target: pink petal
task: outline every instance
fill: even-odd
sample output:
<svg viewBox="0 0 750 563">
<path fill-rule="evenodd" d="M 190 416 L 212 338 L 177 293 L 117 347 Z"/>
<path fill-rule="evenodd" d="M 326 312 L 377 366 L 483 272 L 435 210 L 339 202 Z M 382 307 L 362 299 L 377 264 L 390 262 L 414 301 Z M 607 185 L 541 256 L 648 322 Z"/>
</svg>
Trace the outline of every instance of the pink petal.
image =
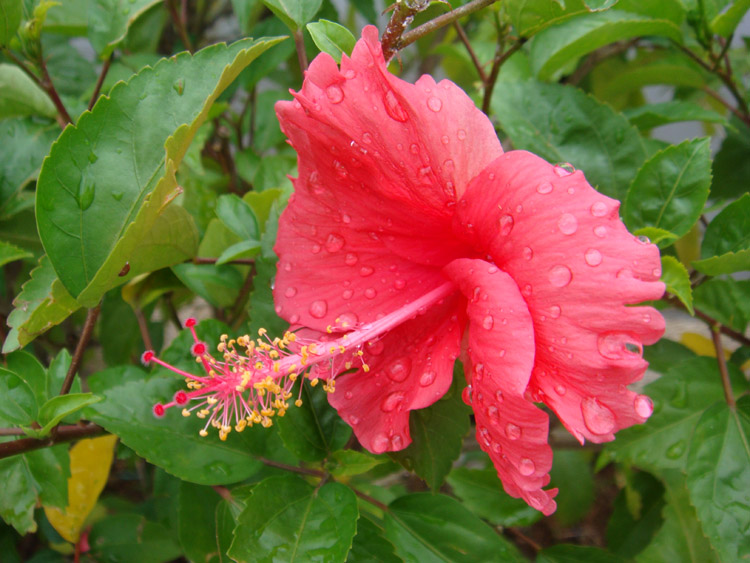
<svg viewBox="0 0 750 563">
<path fill-rule="evenodd" d="M 427 407 L 443 396 L 451 384 L 454 363 L 459 351 L 464 316 L 458 307 L 460 299 L 456 294 L 431 308 L 422 315 L 406 322 L 389 332 L 381 340 L 365 345 L 363 359 L 369 367 L 368 373 L 360 368 L 357 372 L 336 377 L 336 392 L 329 396 L 329 402 L 351 426 L 363 447 L 374 453 L 402 450 L 411 442 L 409 427 L 409 411 Z"/>
<path fill-rule="evenodd" d="M 472 367 L 467 373 L 480 447 L 490 456 L 509 495 L 522 498 L 532 506 L 547 515 L 555 511 L 557 489 L 542 490 L 550 481 L 548 473 L 552 464 L 552 451 L 547 443 L 548 419 L 546 414 L 524 397 L 534 363 L 534 332 L 531 315 L 515 282 L 509 275 L 490 263 L 481 260 L 459 259 L 448 265 L 444 271 L 459 287 L 468 300 L 467 311 L 470 323 L 468 345 Z"/>
<path fill-rule="evenodd" d="M 446 80 L 437 84 L 427 76 L 410 85 L 387 72 L 374 26 L 366 28 L 350 59 L 345 56 L 340 71 L 329 55 L 321 54 L 312 62 L 301 90 L 292 102 L 279 102 L 276 107 L 281 126 L 299 155 L 295 194 L 281 220 L 276 250 L 281 257 L 275 299 L 284 317 L 322 330 L 343 313 L 356 311 L 362 321 L 398 306 L 414 296 L 399 287 L 404 283 L 424 293 L 435 286 L 436 279 L 424 265 L 439 268 L 464 252 L 449 230 L 456 199 L 476 173 L 503 152 L 490 122 L 458 87 Z M 304 290 L 326 285 L 326 296 Z M 359 279 L 361 268 L 375 273 L 368 279 Z M 324 300 L 329 313 L 319 316 Z M 287 292 L 297 294 L 290 302 Z"/>
<path fill-rule="evenodd" d="M 661 297 L 663 290 L 658 247 L 637 240 L 618 218 L 619 202 L 598 193 L 587 183 L 582 172 L 553 166 L 528 152 L 514 151 L 499 157 L 469 186 L 453 226 L 483 254 L 490 254 L 498 267 L 509 273 L 519 286 L 533 319 L 537 355 L 529 387 L 532 397 L 549 405 L 578 440 L 610 441 L 618 429 L 644 422 L 650 413 L 640 398 L 625 386 L 640 379 L 648 364 L 641 357 L 641 345 L 655 342 L 664 332 L 664 320 L 652 307 L 630 307 L 626 305 Z"/>
</svg>

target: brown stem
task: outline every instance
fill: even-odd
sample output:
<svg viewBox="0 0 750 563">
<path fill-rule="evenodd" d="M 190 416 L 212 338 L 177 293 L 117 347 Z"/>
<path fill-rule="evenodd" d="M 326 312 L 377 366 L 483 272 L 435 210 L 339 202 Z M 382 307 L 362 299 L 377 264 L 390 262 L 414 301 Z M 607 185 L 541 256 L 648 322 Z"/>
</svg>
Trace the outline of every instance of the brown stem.
<svg viewBox="0 0 750 563">
<path fill-rule="evenodd" d="M 46 63 L 42 54 L 40 54 L 39 61 L 39 65 L 42 72 L 41 86 L 51 99 L 63 121 L 66 123 L 72 123 L 72 120 L 56 90 L 46 67 Z"/>
<path fill-rule="evenodd" d="M 65 395 L 70 391 L 73 381 L 78 370 L 85 350 L 90 339 L 100 311 L 101 303 L 96 306 L 88 310 L 83 329 L 72 358 L 70 367 L 63 382 L 59 395 Z"/>
<path fill-rule="evenodd" d="M 384 512 L 388 512 L 389 510 L 388 506 L 367 494 L 353 487 L 351 488 L 355 494 L 367 502 L 375 506 Z"/>
<path fill-rule="evenodd" d="M 133 309 L 133 310 L 136 317 L 143 342 L 146 350 L 153 350 L 154 348 L 153 344 L 148 328 L 148 323 L 143 312 L 140 307 L 136 306 Z"/>
<path fill-rule="evenodd" d="M 186 49 L 192 54 L 194 50 L 192 43 L 187 33 L 185 22 L 178 12 L 172 0 L 165 0 L 165 4 L 168 10 L 173 23 Z"/>
<path fill-rule="evenodd" d="M 179 316 L 177 309 L 174 304 L 173 299 L 173 292 L 169 292 L 169 293 L 166 297 L 166 304 L 170 319 L 177 329 L 178 330 L 183 330 L 184 326 Z"/>
<path fill-rule="evenodd" d="M 736 406 L 736 402 L 733 393 L 727 367 L 726 360 L 721 342 L 720 330 L 720 325 L 717 324 L 711 327 L 711 335 L 714 346 L 716 352 L 717 362 L 727 405 L 733 410 Z"/>
<path fill-rule="evenodd" d="M 454 21 L 453 24 L 459 38 L 465 47 L 480 78 L 485 88 L 487 87 L 488 78 L 481 63 L 480 62 L 463 28 L 458 21 Z"/>
<path fill-rule="evenodd" d="M 0 459 L 59 444 L 96 436 L 107 433 L 105 429 L 93 423 L 90 423 L 84 426 L 75 425 L 59 426 L 55 435 L 40 439 L 32 438 L 24 438 L 8 442 L 0 443 Z"/>
<path fill-rule="evenodd" d="M 577 85 L 597 64 L 606 59 L 624 52 L 636 45 L 640 38 L 636 38 L 629 41 L 622 41 L 608 45 L 597 50 L 590 54 L 584 61 L 565 81 L 568 84 Z"/>
<path fill-rule="evenodd" d="M 0 436 L 21 436 L 26 434 L 20 429 L 16 428 L 15 428 L 0 428 Z"/>
<path fill-rule="evenodd" d="M 285 464 L 261 457 L 256 457 L 260 462 L 268 466 L 286 470 L 291 472 L 323 478 L 327 475 L 322 471 Z"/>
<path fill-rule="evenodd" d="M 722 324 L 717 320 L 702 311 L 694 308 L 695 316 L 706 322 L 709 326 L 713 327 L 718 326 L 718 330 L 723 334 L 738 342 L 744 346 L 750 346 L 750 338 L 741 333 L 730 328 Z M 669 303 L 677 306 L 687 311 L 687 307 L 678 299 L 674 297 L 668 297 L 663 300 Z"/>
<path fill-rule="evenodd" d="M 293 36 L 298 58 L 300 69 L 303 74 L 308 69 L 308 63 L 306 51 L 304 42 L 304 38 L 303 33 L 301 29 L 294 30 Z"/>
<path fill-rule="evenodd" d="M 191 261 L 195 264 L 215 264 L 219 258 L 210 257 L 194 257 Z M 239 258 L 226 262 L 226 264 L 247 265 L 254 265 L 255 261 L 251 258 L 243 259 Z"/>
<path fill-rule="evenodd" d="M 519 530 L 512 527 L 505 528 L 520 540 L 528 545 L 537 552 L 541 551 L 543 549 L 542 546 Z"/>
<path fill-rule="evenodd" d="M 257 272 L 254 264 L 253 264 L 245 279 L 245 280 L 232 308 L 232 312 L 230 317 L 233 321 L 229 322 L 233 329 L 237 329 L 240 321 L 242 318 L 242 309 L 248 295 L 252 289 L 254 278 Z"/>
<path fill-rule="evenodd" d="M 395 46 L 394 51 L 402 49 L 426 35 L 444 26 L 449 25 L 461 18 L 486 7 L 498 1 L 499 0 L 474 0 L 456 9 L 441 15 L 410 31 L 402 35 Z M 384 48 L 384 57 L 385 55 L 385 46 Z"/>
<path fill-rule="evenodd" d="M 516 42 L 511 47 L 495 58 L 483 99 L 482 110 L 485 114 L 489 114 L 492 94 L 502 65 L 516 52 L 521 48 L 526 41 L 526 38 L 521 38 Z"/>
<path fill-rule="evenodd" d="M 750 116 L 743 115 L 738 109 L 733 106 L 728 102 L 719 94 L 708 86 L 703 86 L 701 89 L 708 95 L 715 99 L 745 124 L 750 127 Z"/>
<path fill-rule="evenodd" d="M 88 105 L 89 112 L 93 107 L 98 99 L 104 80 L 110 68 L 114 54 L 110 54 L 110 55 L 103 63 L 101 71 L 97 80 L 93 94 Z"/>
<path fill-rule="evenodd" d="M 212 487 L 224 500 L 230 503 L 234 501 L 233 497 L 229 489 L 225 487 L 216 485 Z"/>
</svg>

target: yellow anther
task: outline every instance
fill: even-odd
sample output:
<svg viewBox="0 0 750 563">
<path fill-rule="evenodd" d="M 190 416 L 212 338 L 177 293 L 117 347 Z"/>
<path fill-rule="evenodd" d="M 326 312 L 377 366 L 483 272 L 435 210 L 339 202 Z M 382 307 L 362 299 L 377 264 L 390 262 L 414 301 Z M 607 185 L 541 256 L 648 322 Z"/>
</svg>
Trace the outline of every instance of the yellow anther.
<svg viewBox="0 0 750 563">
<path fill-rule="evenodd" d="M 366 373 L 370 371 L 370 367 L 365 363 L 363 363 L 362 366 L 363 371 Z"/>
<path fill-rule="evenodd" d="M 314 387 L 318 384 L 319 380 L 318 378 L 315 378 L 311 380 L 310 383 L 311 386 Z"/>
<path fill-rule="evenodd" d="M 298 376 L 298 374 L 297 373 L 293 373 L 289 375 L 289 380 L 293 383 L 297 380 Z"/>
<path fill-rule="evenodd" d="M 345 321 L 341 323 L 341 327 L 343 328 L 347 328 L 349 325 L 349 323 Z"/>
<path fill-rule="evenodd" d="M 279 354 L 277 350 L 272 350 L 269 352 L 269 356 L 273 359 L 277 359 L 279 356 Z"/>
<path fill-rule="evenodd" d="M 361 357 L 363 356 L 363 352 L 362 350 L 358 350 L 356 353 L 357 356 Z"/>
<path fill-rule="evenodd" d="M 226 346 L 224 342 L 220 342 L 217 346 L 217 350 L 222 353 L 226 350 Z"/>
<path fill-rule="evenodd" d="M 336 348 L 335 346 L 331 346 L 329 350 L 330 354 L 334 354 L 336 352 Z"/>
<path fill-rule="evenodd" d="M 206 400 L 209 405 L 213 405 L 217 403 L 219 401 L 214 397 L 210 397 L 210 396 L 206 398 Z"/>
<path fill-rule="evenodd" d="M 228 339 L 228 335 L 227 334 L 223 334 L 220 336 L 220 340 L 223 342 L 224 342 Z"/>
<path fill-rule="evenodd" d="M 280 409 L 277 414 L 277 416 L 282 417 L 285 415 L 286 411 L 286 409 Z"/>
<path fill-rule="evenodd" d="M 333 329 L 331 325 L 328 325 L 326 328 L 326 332 L 329 334 L 331 334 L 333 331 Z"/>
<path fill-rule="evenodd" d="M 208 434 L 207 430 L 203 429 L 202 428 L 199 432 L 199 435 L 202 437 L 206 437 Z"/>
<path fill-rule="evenodd" d="M 290 374 L 296 371 L 297 367 L 297 365 L 296 364 L 292 364 L 288 369 L 288 373 L 290 373 Z"/>
<path fill-rule="evenodd" d="M 343 345 L 340 345 L 339 348 L 340 353 L 344 354 L 343 353 L 347 350 L 346 349 Z"/>
<path fill-rule="evenodd" d="M 346 362 L 345 365 L 345 369 L 348 370 L 352 368 L 352 363 L 350 362 Z"/>
<path fill-rule="evenodd" d="M 261 370 L 263 367 L 263 365 L 261 361 L 259 361 L 255 363 L 254 368 L 257 370 Z"/>
<path fill-rule="evenodd" d="M 267 329 L 266 329 L 262 327 L 258 329 L 258 334 L 259 336 L 263 336 L 267 334 Z"/>
<path fill-rule="evenodd" d="M 241 419 L 235 426 L 235 430 L 238 432 L 242 432 L 247 426 L 247 422 L 245 419 Z"/>
<path fill-rule="evenodd" d="M 199 411 L 196 414 L 197 417 L 203 419 L 209 414 L 209 410 L 207 409 L 203 409 Z"/>
<path fill-rule="evenodd" d="M 301 399 L 297 399 L 295 402 L 295 406 L 300 407 L 302 406 L 303 402 Z"/>
<path fill-rule="evenodd" d="M 280 370 L 280 366 L 279 362 L 274 362 L 273 369 L 274 372 L 278 373 Z"/>
<path fill-rule="evenodd" d="M 181 412 L 183 417 L 189 417 L 191 414 L 191 412 L 187 409 L 183 408 Z"/>
</svg>

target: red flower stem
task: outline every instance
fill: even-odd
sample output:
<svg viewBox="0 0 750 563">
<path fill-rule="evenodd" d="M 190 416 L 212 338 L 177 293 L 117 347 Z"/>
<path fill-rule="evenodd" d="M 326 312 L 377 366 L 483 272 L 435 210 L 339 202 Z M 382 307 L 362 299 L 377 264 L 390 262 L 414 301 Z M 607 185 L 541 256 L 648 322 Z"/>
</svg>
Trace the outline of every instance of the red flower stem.
<svg viewBox="0 0 750 563">
<path fill-rule="evenodd" d="M 303 30 L 299 29 L 294 31 L 293 35 L 295 46 L 297 52 L 300 69 L 303 74 L 308 69 L 308 62 L 304 42 Z"/>
<path fill-rule="evenodd" d="M 110 55 L 104 62 L 100 73 L 93 93 L 88 105 L 89 112 L 93 107 L 98 99 L 104 80 L 110 68 L 113 57 L 113 54 Z"/>
<path fill-rule="evenodd" d="M 732 389 L 725 357 L 723 347 L 721 343 L 720 329 L 720 325 L 717 324 L 711 327 L 711 335 L 716 354 L 717 362 L 720 374 L 726 402 L 731 409 L 735 409 L 736 403 Z"/>
<path fill-rule="evenodd" d="M 24 438 L 8 442 L 0 443 L 0 459 L 5 458 L 35 450 L 81 439 L 95 437 L 106 433 L 105 429 L 93 423 L 90 423 L 84 426 L 74 425 L 56 427 L 57 431 L 55 435 L 40 439 L 32 438 Z"/>
</svg>

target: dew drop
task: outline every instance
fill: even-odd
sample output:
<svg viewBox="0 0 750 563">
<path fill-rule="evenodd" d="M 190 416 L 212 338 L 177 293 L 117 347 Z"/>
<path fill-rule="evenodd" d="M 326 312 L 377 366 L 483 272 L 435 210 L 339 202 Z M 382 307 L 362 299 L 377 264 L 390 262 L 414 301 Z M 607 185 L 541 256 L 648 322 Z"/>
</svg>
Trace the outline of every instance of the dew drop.
<svg viewBox="0 0 750 563">
<path fill-rule="evenodd" d="M 347 300 L 352 298 L 353 294 L 353 292 L 351 289 L 347 289 L 342 292 L 342 298 Z"/>
<path fill-rule="evenodd" d="M 310 305 L 309 310 L 310 315 L 314 318 L 321 319 L 326 315 L 328 308 L 328 303 L 324 300 L 316 300 Z"/>
<path fill-rule="evenodd" d="M 407 358 L 400 358 L 395 361 L 388 367 L 386 371 L 388 378 L 395 382 L 403 382 L 409 376 L 411 368 L 411 361 Z"/>
<path fill-rule="evenodd" d="M 451 159 L 446 159 L 443 163 L 443 168 L 444 172 L 449 174 L 453 172 L 455 169 L 455 164 L 453 160 Z"/>
<path fill-rule="evenodd" d="M 548 194 L 552 192 L 553 188 L 552 184 L 549 182 L 543 182 L 538 185 L 536 189 L 538 193 L 543 194 Z"/>
<path fill-rule="evenodd" d="M 591 214 L 595 217 L 603 217 L 607 214 L 608 210 L 607 205 L 603 202 L 599 201 L 592 204 L 590 210 Z"/>
<path fill-rule="evenodd" d="M 462 394 L 462 398 L 465 404 L 471 406 L 473 401 L 472 396 L 472 385 L 468 385 L 463 389 Z"/>
<path fill-rule="evenodd" d="M 598 348 L 601 355 L 608 359 L 617 360 L 631 356 L 640 356 L 642 352 L 642 348 L 635 338 L 628 334 L 615 332 L 607 332 L 599 335 L 598 340 Z"/>
<path fill-rule="evenodd" d="M 373 274 L 374 273 L 374 269 L 372 267 L 368 266 L 362 266 L 359 272 L 362 277 L 367 277 Z"/>
<path fill-rule="evenodd" d="M 644 395 L 637 395 L 634 400 L 634 407 L 636 414 L 644 419 L 650 417 L 653 412 L 653 402 L 648 396 Z"/>
<path fill-rule="evenodd" d="M 457 138 L 462 141 L 463 140 L 466 138 L 467 134 L 465 130 L 463 129 L 459 129 L 457 132 Z"/>
<path fill-rule="evenodd" d="M 556 393 L 560 396 L 564 396 L 566 394 L 567 390 L 563 385 L 557 385 L 555 388 Z"/>
<path fill-rule="evenodd" d="M 509 422 L 506 426 L 505 431 L 506 436 L 511 440 L 518 440 L 521 436 L 521 428 L 513 423 Z"/>
<path fill-rule="evenodd" d="M 559 163 L 554 166 L 553 170 L 555 174 L 559 177 L 565 177 L 570 175 L 575 172 L 575 168 L 569 163 Z"/>
<path fill-rule="evenodd" d="M 503 453 L 502 452 L 502 446 L 497 442 L 493 442 L 491 448 L 492 446 L 492 451 L 497 454 Z"/>
<path fill-rule="evenodd" d="M 670 459 L 675 460 L 681 457 L 684 453 L 686 449 L 686 445 L 684 440 L 679 440 L 679 441 L 670 446 L 666 451 L 666 456 Z"/>
<path fill-rule="evenodd" d="M 296 314 L 293 314 L 289 320 L 289 321 L 291 325 L 294 325 L 299 322 L 300 317 Z"/>
<path fill-rule="evenodd" d="M 402 123 L 407 121 L 408 116 L 397 99 L 395 94 L 392 90 L 388 90 L 384 97 L 384 104 L 387 114 L 394 120 Z"/>
<path fill-rule="evenodd" d="M 594 235 L 600 238 L 604 238 L 607 234 L 607 230 L 605 226 L 598 226 L 593 229 Z"/>
<path fill-rule="evenodd" d="M 352 70 L 353 69 L 349 69 L 344 72 L 344 76 L 345 78 L 350 80 L 356 77 L 357 74 L 356 71 Z"/>
<path fill-rule="evenodd" d="M 483 328 L 487 330 L 491 330 L 493 328 L 494 324 L 494 318 L 490 315 L 488 315 L 483 318 L 482 324 Z"/>
<path fill-rule="evenodd" d="M 291 298 L 295 296 L 297 294 L 297 290 L 294 286 L 290 286 L 288 287 L 287 287 L 284 294 L 287 298 Z"/>
<path fill-rule="evenodd" d="M 397 451 L 402 449 L 403 447 L 403 441 L 402 437 L 398 434 L 397 434 L 392 437 L 391 442 L 391 448 L 393 451 Z"/>
<path fill-rule="evenodd" d="M 379 433 L 373 440 L 372 445 L 372 449 L 373 453 L 379 454 L 385 452 L 388 448 L 390 444 L 390 441 L 387 436 L 383 433 Z"/>
<path fill-rule="evenodd" d="M 404 398 L 404 393 L 401 391 L 397 391 L 388 395 L 381 403 L 380 408 L 383 412 L 387 413 L 392 412 L 400 405 Z"/>
<path fill-rule="evenodd" d="M 572 274 L 570 269 L 564 265 L 557 265 L 550 270 L 549 275 L 549 281 L 553 286 L 561 288 L 567 286 L 570 282 L 572 278 Z"/>
<path fill-rule="evenodd" d="M 508 214 L 500 216 L 499 222 L 500 230 L 500 234 L 504 236 L 508 236 L 511 232 L 514 226 L 514 220 L 512 216 Z"/>
<path fill-rule="evenodd" d="M 493 424 L 498 424 L 499 420 L 499 409 L 495 406 L 493 405 L 487 408 L 487 414 Z"/>
<path fill-rule="evenodd" d="M 481 427 L 479 430 L 479 434 L 481 438 L 481 439 L 485 446 L 490 446 L 491 442 L 491 439 L 489 430 L 485 427 Z"/>
<path fill-rule="evenodd" d="M 117 201 L 121 201 L 123 197 L 124 193 L 121 191 L 114 191 L 116 192 L 111 192 L 111 196 Z"/>
<path fill-rule="evenodd" d="M 533 257 L 533 250 L 529 247 L 525 247 L 522 252 L 524 259 L 528 261 L 532 259 Z"/>
<path fill-rule="evenodd" d="M 549 310 L 551 318 L 555 319 L 559 318 L 561 313 L 561 309 L 559 306 L 555 305 L 549 308 L 551 309 Z"/>
<path fill-rule="evenodd" d="M 639 243 L 644 244 L 650 244 L 651 241 L 650 241 L 649 237 L 642 235 L 638 236 L 637 235 L 636 239 Z"/>
<path fill-rule="evenodd" d="M 342 213 L 341 217 L 341 221 L 345 224 L 350 224 L 351 222 L 351 218 L 348 214 L 344 213 Z"/>
<path fill-rule="evenodd" d="M 504 401 L 504 397 L 502 392 L 501 390 L 497 390 L 495 394 L 495 398 L 498 403 L 502 403 Z"/>
<path fill-rule="evenodd" d="M 358 260 L 358 256 L 356 254 L 352 253 L 348 253 L 345 258 L 345 264 L 349 266 L 353 266 L 357 264 Z"/>
<path fill-rule="evenodd" d="M 590 266 L 595 267 L 601 264 L 602 260 L 602 256 L 600 252 L 596 249 L 591 248 L 586 251 L 584 256 L 586 263 Z"/>
<path fill-rule="evenodd" d="M 420 376 L 419 383 L 422 387 L 426 387 L 431 385 L 435 381 L 436 377 L 436 372 L 432 371 L 426 371 Z"/>
<path fill-rule="evenodd" d="M 605 435 L 610 433 L 614 429 L 615 423 L 615 417 L 613 412 L 605 405 L 600 402 L 594 397 L 588 397 L 581 402 L 581 409 L 585 425 L 593 434 L 600 435 Z"/>
<path fill-rule="evenodd" d="M 427 101 L 427 107 L 434 112 L 438 112 L 441 110 L 442 106 L 442 102 L 439 98 L 435 97 L 430 97 Z"/>
<path fill-rule="evenodd" d="M 522 294 L 527 297 L 531 296 L 533 289 L 531 285 L 529 284 L 525 284 L 522 290 Z"/>
<path fill-rule="evenodd" d="M 348 400 L 352 399 L 353 397 L 353 393 L 351 391 L 347 391 L 345 394 L 345 398 Z"/>
<path fill-rule="evenodd" d="M 385 348 L 385 345 L 382 340 L 372 341 L 368 342 L 366 346 L 369 353 L 373 355 L 381 355 Z"/>
<path fill-rule="evenodd" d="M 317 244 L 313 244 L 313 245 L 311 248 L 311 252 L 312 254 L 316 254 L 320 253 L 321 249 L 321 246 Z"/>
<path fill-rule="evenodd" d="M 333 253 L 339 251 L 344 246 L 345 242 L 343 237 L 335 233 L 330 233 L 327 238 L 325 243 L 325 247 L 328 252 Z"/>
<path fill-rule="evenodd" d="M 448 136 L 447 135 L 443 135 L 441 138 L 441 140 L 442 144 L 447 145 L 448 145 L 450 140 Z"/>
<path fill-rule="evenodd" d="M 519 465 L 519 472 L 524 476 L 528 476 L 532 475 L 535 471 L 535 464 L 531 459 L 527 458 L 522 458 Z"/>
<path fill-rule="evenodd" d="M 344 95 L 343 91 L 340 86 L 334 84 L 327 87 L 325 91 L 326 95 L 331 103 L 336 104 L 340 103 L 343 99 Z"/>
<path fill-rule="evenodd" d="M 365 289 L 364 293 L 365 297 L 369 299 L 374 299 L 377 295 L 377 290 L 371 287 L 366 289 Z"/>
<path fill-rule="evenodd" d="M 568 213 L 563 213 L 560 217 L 557 224 L 559 229 L 563 234 L 568 235 L 572 235 L 577 231 L 578 225 L 577 219 L 572 214 Z"/>
<path fill-rule="evenodd" d="M 279 315 L 280 315 L 283 309 L 284 308 L 280 305 L 276 305 L 274 308 L 274 309 L 278 316 Z"/>
</svg>

